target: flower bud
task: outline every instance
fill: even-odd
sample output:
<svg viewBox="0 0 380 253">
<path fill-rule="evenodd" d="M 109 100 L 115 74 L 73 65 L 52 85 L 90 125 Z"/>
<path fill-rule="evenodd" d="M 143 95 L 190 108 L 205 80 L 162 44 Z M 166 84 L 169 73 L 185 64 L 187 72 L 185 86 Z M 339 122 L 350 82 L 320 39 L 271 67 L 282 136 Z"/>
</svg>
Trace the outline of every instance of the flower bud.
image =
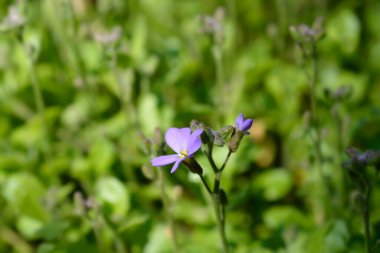
<svg viewBox="0 0 380 253">
<path fill-rule="evenodd" d="M 235 129 L 235 130 L 232 134 L 231 138 L 228 144 L 229 150 L 232 152 L 236 152 L 236 151 L 238 148 L 241 140 L 246 133 L 238 130 L 239 129 Z"/>
<path fill-rule="evenodd" d="M 214 141 L 214 136 L 212 132 L 212 129 L 208 127 L 203 123 L 196 120 L 192 120 L 190 124 L 190 127 L 193 132 L 196 130 L 201 129 L 203 129 L 204 130 L 200 137 L 201 137 L 202 142 L 203 144 L 212 145 Z"/>
<path fill-rule="evenodd" d="M 183 162 L 189 169 L 191 172 L 196 174 L 201 175 L 203 174 L 203 170 L 201 166 L 198 163 L 193 157 L 192 157 L 185 159 Z"/>
</svg>

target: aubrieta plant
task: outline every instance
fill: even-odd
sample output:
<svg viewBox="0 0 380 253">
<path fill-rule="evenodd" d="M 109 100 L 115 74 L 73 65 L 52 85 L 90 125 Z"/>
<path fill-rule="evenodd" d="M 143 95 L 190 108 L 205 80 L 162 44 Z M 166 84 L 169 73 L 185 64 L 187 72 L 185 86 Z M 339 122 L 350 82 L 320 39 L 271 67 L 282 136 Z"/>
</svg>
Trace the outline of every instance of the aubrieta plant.
<svg viewBox="0 0 380 253">
<path fill-rule="evenodd" d="M 347 171 L 350 178 L 354 186 L 354 200 L 356 205 L 360 212 L 361 212 L 364 226 L 365 252 L 368 253 L 374 252 L 371 245 L 370 220 L 370 200 L 372 191 L 372 187 L 375 182 L 380 171 L 380 151 L 371 150 L 367 150 L 364 152 L 362 152 L 358 149 L 353 147 L 349 147 L 346 149 L 346 153 L 349 157 L 349 159 L 343 163 L 342 167 Z M 376 247 L 379 245 L 377 243 Z"/>
<path fill-rule="evenodd" d="M 228 243 L 225 232 L 225 208 L 227 204 L 227 195 L 221 187 L 221 176 L 227 164 L 231 154 L 237 151 L 241 140 L 245 135 L 249 134 L 248 130 L 252 127 L 253 119 L 244 119 L 243 115 L 239 114 L 235 121 L 235 126 L 229 125 L 218 130 L 214 130 L 203 123 L 195 120 L 191 121 L 190 128 L 170 128 L 166 131 L 165 138 L 166 143 L 176 154 L 163 155 L 153 158 L 151 161 L 152 166 L 162 166 L 174 163 L 171 173 L 176 171 L 181 163 L 185 165 L 191 172 L 198 175 L 211 198 L 214 206 L 218 228 L 222 244 L 222 252 L 229 252 Z M 214 173 L 214 184 L 211 189 L 203 176 L 203 169 L 195 159 L 194 154 L 201 149 L 203 143 L 203 150 L 207 158 Z M 222 165 L 218 167 L 215 162 L 212 155 L 214 146 L 222 147 L 228 145 L 228 153 Z"/>
</svg>

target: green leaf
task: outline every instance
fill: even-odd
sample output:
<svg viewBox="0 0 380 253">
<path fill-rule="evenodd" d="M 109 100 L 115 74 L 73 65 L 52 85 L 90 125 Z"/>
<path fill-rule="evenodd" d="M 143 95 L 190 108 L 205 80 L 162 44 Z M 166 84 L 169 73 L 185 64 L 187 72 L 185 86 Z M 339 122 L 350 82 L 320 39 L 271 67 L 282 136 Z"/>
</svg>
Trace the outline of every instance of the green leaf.
<svg viewBox="0 0 380 253">
<path fill-rule="evenodd" d="M 324 241 L 325 248 L 325 252 L 338 253 L 340 253 L 347 252 L 348 248 L 347 249 L 349 238 L 350 240 L 350 236 L 346 222 L 342 220 L 336 220 L 331 223 L 331 224 Z"/>
<path fill-rule="evenodd" d="M 104 138 L 99 138 L 92 146 L 90 150 L 90 155 L 89 155 L 93 168 L 94 168 L 97 175 L 102 175 L 107 173 L 110 169 L 112 165 L 116 158 L 115 149 L 113 145 L 108 139 Z"/>
<path fill-rule="evenodd" d="M 115 177 L 102 177 L 104 178 L 99 178 L 95 185 L 95 196 L 97 200 L 102 206 L 103 210 L 107 211 L 110 210 L 112 218 L 117 219 L 124 218 L 130 206 L 129 193 L 126 188 L 124 184 Z"/>
<path fill-rule="evenodd" d="M 53 240 L 61 238 L 62 237 L 65 230 L 69 225 L 68 221 L 52 221 L 42 227 L 37 231 L 36 232 L 36 236 L 37 234 L 38 238 L 42 238 L 45 240 Z"/>
<path fill-rule="evenodd" d="M 144 252 L 147 253 L 152 252 L 156 252 L 169 253 L 173 251 L 171 243 L 171 238 L 168 237 L 167 228 L 166 226 L 162 225 L 158 225 L 154 227 L 149 236 L 149 240 L 144 249 Z"/>
<path fill-rule="evenodd" d="M 15 214 L 22 214 L 41 221 L 46 221 L 48 218 L 48 214 L 42 204 L 42 199 L 44 196 L 46 191 L 45 188 L 39 180 L 35 176 L 28 173 L 17 173 L 17 174 L 10 176 L 3 189 L 3 194 L 9 205 L 14 210 Z"/>
<path fill-rule="evenodd" d="M 142 96 L 139 102 L 138 111 L 138 117 L 139 121 L 141 124 L 143 132 L 148 135 L 152 135 L 151 134 L 157 126 L 162 126 L 159 113 L 157 106 L 158 102 L 156 97 L 152 94 L 147 94 L 143 96 Z"/>
<path fill-rule="evenodd" d="M 327 25 L 327 37 L 331 38 L 340 48 L 345 54 L 350 54 L 355 52 L 358 46 L 360 38 L 360 32 L 361 28 L 359 19 L 353 11 L 348 9 L 343 9 L 338 13 L 331 18 Z"/>
<path fill-rule="evenodd" d="M 21 215 L 17 220 L 16 224 L 17 228 L 23 236 L 29 239 L 35 239 L 37 238 L 36 234 L 39 229 L 43 226 L 43 223 L 39 220 L 29 216 L 27 216 Z"/>
<path fill-rule="evenodd" d="M 290 171 L 283 169 L 276 169 L 272 170 L 266 171 L 260 174 L 253 182 L 253 189 L 257 191 L 262 192 L 265 199 L 270 201 L 274 201 L 279 199 L 285 196 L 289 193 L 293 186 L 294 182 Z"/>
<path fill-rule="evenodd" d="M 273 228 L 278 228 L 291 225 L 298 225 L 302 227 L 308 227 L 310 224 L 310 222 L 304 214 L 299 210 L 294 207 L 290 206 L 277 206 L 269 208 L 265 211 L 265 212 L 263 216 L 264 222 L 268 227 Z"/>
<path fill-rule="evenodd" d="M 38 247 L 37 252 L 38 253 L 57 253 L 55 245 L 50 243 L 43 243 Z"/>
</svg>

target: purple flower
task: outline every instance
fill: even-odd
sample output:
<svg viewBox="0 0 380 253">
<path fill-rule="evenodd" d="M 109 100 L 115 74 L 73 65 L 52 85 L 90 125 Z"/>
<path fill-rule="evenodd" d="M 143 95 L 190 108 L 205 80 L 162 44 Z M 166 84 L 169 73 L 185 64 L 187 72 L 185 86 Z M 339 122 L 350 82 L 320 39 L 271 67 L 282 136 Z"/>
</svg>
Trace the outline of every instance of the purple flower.
<svg viewBox="0 0 380 253">
<path fill-rule="evenodd" d="M 165 138 L 166 142 L 170 148 L 178 154 L 174 154 L 156 157 L 151 160 L 152 166 L 161 166 L 169 164 L 174 163 L 173 168 L 172 166 L 171 173 L 176 171 L 180 163 L 186 159 L 192 157 L 195 152 L 201 147 L 202 143 L 200 137 L 204 129 L 198 129 L 192 133 L 190 128 L 170 128 L 166 131 Z"/>
<path fill-rule="evenodd" d="M 244 132 L 248 131 L 251 128 L 253 121 L 252 119 L 248 118 L 245 120 L 241 112 L 238 117 L 237 117 L 235 121 L 236 127 L 237 127 L 239 131 Z"/>
</svg>

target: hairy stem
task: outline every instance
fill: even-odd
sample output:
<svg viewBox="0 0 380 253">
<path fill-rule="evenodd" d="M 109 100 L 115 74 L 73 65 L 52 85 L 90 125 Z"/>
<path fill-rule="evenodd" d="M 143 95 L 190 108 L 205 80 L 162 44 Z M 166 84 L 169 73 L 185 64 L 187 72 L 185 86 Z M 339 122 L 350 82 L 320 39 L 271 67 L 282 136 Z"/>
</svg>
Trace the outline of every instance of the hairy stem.
<svg viewBox="0 0 380 253">
<path fill-rule="evenodd" d="M 198 174 L 200 177 L 202 182 L 206 189 L 209 194 L 213 193 L 212 192 L 209 186 L 208 185 L 208 184 L 205 180 L 203 176 L 204 175 Z"/>
<path fill-rule="evenodd" d="M 208 151 L 204 152 L 206 153 L 206 156 L 215 174 L 216 172 L 217 174 L 218 169 L 213 159 L 212 155 L 213 149 L 213 145 L 208 145 Z"/>
<path fill-rule="evenodd" d="M 223 171 L 226 165 L 227 164 L 231 154 L 232 154 L 231 150 L 230 149 L 223 164 L 220 169 L 220 171 Z"/>
<path fill-rule="evenodd" d="M 224 253 L 228 253 L 229 252 L 228 248 L 228 244 L 225 232 L 225 223 L 224 206 L 221 205 L 221 203 L 220 198 L 218 193 L 212 193 L 212 198 L 214 206 L 215 214 L 216 214 L 217 224 L 219 232 L 220 237 L 222 242 L 222 250 Z"/>
</svg>

